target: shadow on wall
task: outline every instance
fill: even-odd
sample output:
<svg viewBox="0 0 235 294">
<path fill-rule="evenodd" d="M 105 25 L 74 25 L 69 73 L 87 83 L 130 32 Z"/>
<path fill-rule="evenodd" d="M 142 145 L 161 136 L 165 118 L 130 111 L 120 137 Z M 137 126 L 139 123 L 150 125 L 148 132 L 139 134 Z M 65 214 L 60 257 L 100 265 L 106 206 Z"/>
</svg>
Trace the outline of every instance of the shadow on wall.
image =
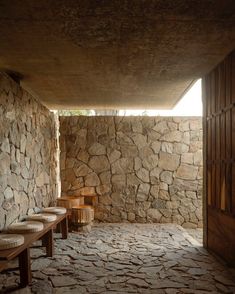
<svg viewBox="0 0 235 294">
<path fill-rule="evenodd" d="M 56 157 L 57 140 L 56 135 L 56 127 L 54 118 L 54 114 L 41 104 L 4 73 L 0 73 L 0 229 L 8 225 L 19 218 L 23 218 L 26 214 L 31 213 L 37 209 L 46 206 L 55 201 L 58 191 L 56 168 L 58 161 Z"/>
</svg>

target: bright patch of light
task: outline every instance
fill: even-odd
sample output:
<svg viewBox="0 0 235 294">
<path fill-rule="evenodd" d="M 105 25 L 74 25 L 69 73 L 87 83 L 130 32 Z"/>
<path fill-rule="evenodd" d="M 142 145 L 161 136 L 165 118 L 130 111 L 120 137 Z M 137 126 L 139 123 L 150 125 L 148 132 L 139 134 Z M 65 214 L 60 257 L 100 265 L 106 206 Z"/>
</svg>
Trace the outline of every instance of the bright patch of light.
<svg viewBox="0 0 235 294">
<path fill-rule="evenodd" d="M 201 86 L 201 79 L 199 79 L 182 98 L 176 105 L 172 110 L 120 110 L 118 115 L 122 115 L 129 116 L 134 115 L 159 116 L 202 116 L 202 107 Z"/>
<path fill-rule="evenodd" d="M 172 111 L 172 115 L 187 116 L 202 116 L 202 105 L 201 86 L 201 79 L 194 84 L 191 88 L 182 98 L 177 104 Z"/>
<path fill-rule="evenodd" d="M 59 116 L 84 115 L 82 116 L 106 116 L 104 115 L 111 116 L 202 116 L 202 108 L 201 85 L 201 79 L 199 79 L 180 100 L 173 109 L 169 110 L 155 110 L 157 109 L 149 110 L 104 110 L 96 110 L 92 109 L 80 110 L 59 110 L 58 112 Z"/>
</svg>

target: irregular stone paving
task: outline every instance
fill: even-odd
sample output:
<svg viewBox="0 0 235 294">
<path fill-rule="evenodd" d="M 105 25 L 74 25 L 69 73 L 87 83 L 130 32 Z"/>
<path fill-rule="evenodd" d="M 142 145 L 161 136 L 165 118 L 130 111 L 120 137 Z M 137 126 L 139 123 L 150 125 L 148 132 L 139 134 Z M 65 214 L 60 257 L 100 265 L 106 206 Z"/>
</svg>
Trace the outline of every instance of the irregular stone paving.
<svg viewBox="0 0 235 294">
<path fill-rule="evenodd" d="M 198 228 L 194 229 L 186 228 L 186 230 L 188 233 L 189 234 L 200 243 L 202 244 L 203 242 L 203 230 L 202 228 Z"/>
<path fill-rule="evenodd" d="M 167 224 L 95 224 L 89 234 L 81 234 L 71 233 L 68 240 L 57 239 L 54 258 L 37 257 L 43 254 L 42 249 L 35 248 L 31 251 L 34 258 L 32 263 L 33 279 L 32 286 L 11 293 L 54 293 L 58 294 L 63 293 L 120 293 L 155 293 L 159 294 L 190 293 L 235 293 L 235 284 L 232 270 L 221 264 L 211 255 L 179 225 Z M 2 292 L 6 291 L 10 292 L 10 287 L 15 286 L 19 280 L 17 271 L 0 274 L 0 284 L 2 288 Z"/>
</svg>

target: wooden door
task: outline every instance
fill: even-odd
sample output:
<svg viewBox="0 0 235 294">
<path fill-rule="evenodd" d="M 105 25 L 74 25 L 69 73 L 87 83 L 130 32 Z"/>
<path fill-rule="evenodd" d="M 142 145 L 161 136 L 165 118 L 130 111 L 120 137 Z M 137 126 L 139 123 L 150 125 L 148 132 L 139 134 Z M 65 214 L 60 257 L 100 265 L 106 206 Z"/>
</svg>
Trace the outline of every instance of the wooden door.
<svg viewBox="0 0 235 294">
<path fill-rule="evenodd" d="M 235 50 L 230 54 L 214 69 L 203 79 L 202 86 L 204 114 L 204 157 L 204 182 L 205 180 L 204 190 L 206 214 L 205 213 L 206 235 L 205 244 L 209 250 L 211 250 L 223 258 L 229 263 L 235 265 Z"/>
</svg>

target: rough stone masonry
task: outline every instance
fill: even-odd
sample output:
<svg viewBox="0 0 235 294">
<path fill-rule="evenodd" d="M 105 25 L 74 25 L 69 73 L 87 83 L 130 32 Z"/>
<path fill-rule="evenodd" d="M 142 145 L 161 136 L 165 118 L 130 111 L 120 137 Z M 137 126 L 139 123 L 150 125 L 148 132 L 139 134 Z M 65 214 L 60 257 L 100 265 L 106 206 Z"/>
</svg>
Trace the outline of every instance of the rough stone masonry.
<svg viewBox="0 0 235 294">
<path fill-rule="evenodd" d="M 188 227 L 202 227 L 202 123 L 201 118 L 177 117 L 90 117 L 60 117 L 61 172 L 62 195 L 73 195 L 97 193 L 98 199 L 95 216 L 97 220 L 109 222 L 153 222 L 168 223 L 173 222 Z"/>
<path fill-rule="evenodd" d="M 40 207 L 47 206 L 57 198 L 57 186 L 56 167 L 57 163 L 56 152 L 57 147 L 56 128 L 54 114 L 41 104 L 4 73 L 0 73 L 0 229 L 1 229 L 18 219 L 22 218 L 29 213 Z"/>
</svg>

